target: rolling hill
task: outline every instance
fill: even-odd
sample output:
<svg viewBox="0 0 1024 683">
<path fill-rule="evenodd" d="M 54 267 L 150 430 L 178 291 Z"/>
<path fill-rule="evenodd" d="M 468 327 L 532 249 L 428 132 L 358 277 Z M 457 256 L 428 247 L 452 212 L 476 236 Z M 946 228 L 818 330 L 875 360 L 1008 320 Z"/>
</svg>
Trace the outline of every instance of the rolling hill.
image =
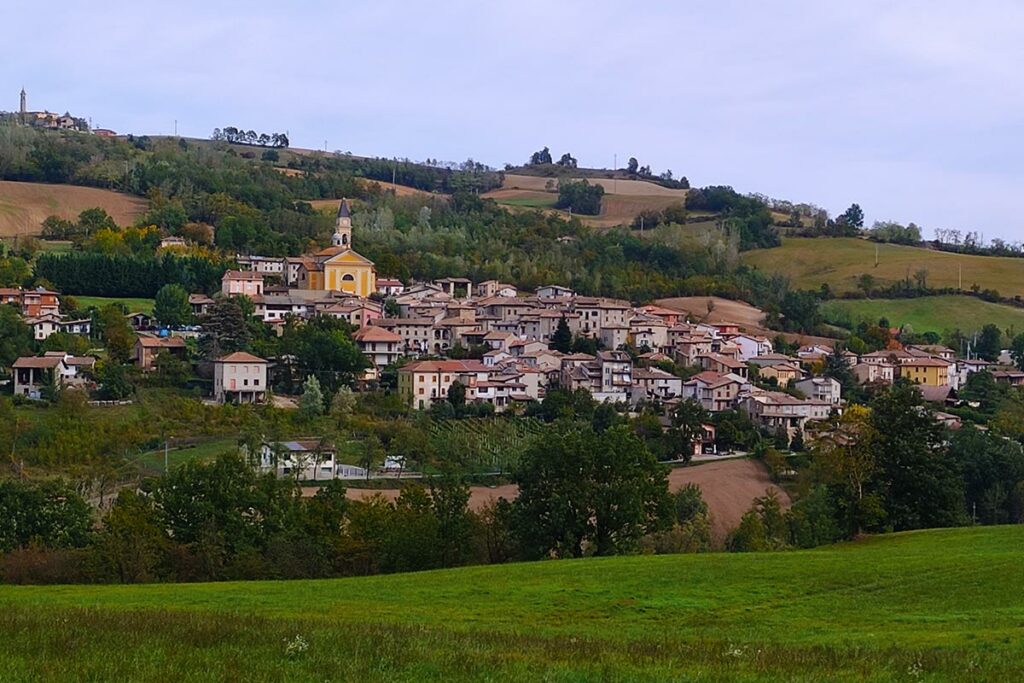
<svg viewBox="0 0 1024 683">
<path fill-rule="evenodd" d="M 185 680 L 399 680 L 515 680 L 892 681 L 1012 681 L 1023 677 L 1024 526 L 899 533 L 810 551 L 761 554 L 645 556 L 487 566 L 412 574 L 318 581 L 118 586 L 0 587 L 0 652 L 5 680 Z"/>
<path fill-rule="evenodd" d="M 781 247 L 750 251 L 743 254 L 743 262 L 767 272 L 780 273 L 788 276 L 796 288 L 817 289 L 825 282 L 837 292 L 855 291 L 857 278 L 864 274 L 870 274 L 880 283 L 890 283 L 906 278 L 923 269 L 928 271 L 927 283 L 931 288 L 958 287 L 961 280 L 964 290 L 976 284 L 983 289 L 995 289 L 1003 296 L 1024 295 L 1024 259 L 1001 257 L 959 255 L 925 248 L 876 243 L 856 238 L 785 238 Z M 874 266 L 877 247 L 878 265 Z"/>
<path fill-rule="evenodd" d="M 832 300 L 822 303 L 821 310 L 826 322 L 850 329 L 862 321 L 873 324 L 883 317 L 893 326 L 909 325 L 916 333 L 931 331 L 941 333 L 948 330 L 959 329 L 965 332 L 978 330 L 989 322 L 1004 330 L 1024 331 L 1024 309 L 986 302 L 973 297 L 949 295 L 924 297 L 909 299 L 886 299 Z"/>
<path fill-rule="evenodd" d="M 646 181 L 625 179 L 588 178 L 589 183 L 602 185 L 606 192 L 602 201 L 602 213 L 597 216 L 579 216 L 585 224 L 595 227 L 612 227 L 631 223 L 636 215 L 645 210 L 661 210 L 684 201 L 687 191 L 683 189 L 671 189 Z M 557 199 L 557 192 L 546 189 L 549 182 L 557 184 L 557 180 L 549 177 L 513 174 L 506 174 L 501 188 L 482 195 L 514 210 L 518 208 L 535 208 L 552 210 Z"/>
<path fill-rule="evenodd" d="M 18 235 L 39 235 L 42 221 L 52 214 L 67 219 L 75 219 L 82 210 L 97 207 L 102 208 L 110 214 L 118 225 L 130 225 L 147 211 L 148 203 L 146 199 L 102 189 L 69 185 L 24 182 L 0 181 L 0 237 L 12 237 Z"/>
</svg>

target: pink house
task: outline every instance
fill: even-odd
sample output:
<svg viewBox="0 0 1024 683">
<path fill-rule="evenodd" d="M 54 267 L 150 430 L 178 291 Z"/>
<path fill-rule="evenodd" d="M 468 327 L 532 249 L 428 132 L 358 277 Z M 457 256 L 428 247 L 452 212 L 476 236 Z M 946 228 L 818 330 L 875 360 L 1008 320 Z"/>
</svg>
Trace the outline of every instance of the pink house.
<svg viewBox="0 0 1024 683">
<path fill-rule="evenodd" d="M 237 296 L 242 295 L 251 297 L 262 295 L 264 290 L 263 277 L 261 273 L 253 271 L 227 270 L 222 278 L 222 293 L 227 296 Z"/>
</svg>

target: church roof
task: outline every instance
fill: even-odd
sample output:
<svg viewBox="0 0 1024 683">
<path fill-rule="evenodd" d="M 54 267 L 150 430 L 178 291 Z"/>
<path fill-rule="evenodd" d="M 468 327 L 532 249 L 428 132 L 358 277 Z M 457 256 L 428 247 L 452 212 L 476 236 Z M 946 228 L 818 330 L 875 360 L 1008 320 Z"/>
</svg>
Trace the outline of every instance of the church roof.
<svg viewBox="0 0 1024 683">
<path fill-rule="evenodd" d="M 331 248 L 334 249 L 338 249 L 338 251 L 332 255 L 328 256 L 325 260 L 320 263 L 324 264 L 333 263 L 339 261 L 346 256 L 352 256 L 358 261 L 373 266 L 373 262 L 350 248 L 342 247 L 340 248 Z M 325 249 L 318 253 L 318 255 L 323 254 L 328 251 Z"/>
<path fill-rule="evenodd" d="M 349 205 L 347 199 L 343 199 L 340 204 L 338 212 L 337 217 L 341 218 L 345 218 L 350 216 L 350 210 Z"/>
</svg>

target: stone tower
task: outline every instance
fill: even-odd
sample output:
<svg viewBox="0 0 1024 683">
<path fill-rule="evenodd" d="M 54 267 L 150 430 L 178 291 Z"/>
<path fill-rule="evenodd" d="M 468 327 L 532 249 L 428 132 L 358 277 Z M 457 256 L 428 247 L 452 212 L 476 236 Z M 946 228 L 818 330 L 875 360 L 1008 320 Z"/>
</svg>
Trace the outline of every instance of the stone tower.
<svg viewBox="0 0 1024 683">
<path fill-rule="evenodd" d="M 352 249 L 352 235 L 350 208 L 347 199 L 343 199 L 338 210 L 334 235 L 332 237 L 332 246 Z"/>
<path fill-rule="evenodd" d="M 21 124 L 23 125 L 27 124 L 27 95 L 25 90 L 23 86 L 20 93 L 20 97 L 19 118 Z"/>
</svg>

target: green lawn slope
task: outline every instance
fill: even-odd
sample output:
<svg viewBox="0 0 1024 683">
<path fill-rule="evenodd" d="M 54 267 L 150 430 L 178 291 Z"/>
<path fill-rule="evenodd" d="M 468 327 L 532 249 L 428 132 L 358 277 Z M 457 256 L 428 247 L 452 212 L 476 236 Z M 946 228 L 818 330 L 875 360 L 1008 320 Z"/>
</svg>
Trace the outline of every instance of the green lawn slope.
<svg viewBox="0 0 1024 683">
<path fill-rule="evenodd" d="M 90 587 L 0 587 L 0 657 L 3 680 L 128 680 L 137 681 L 512 680 L 891 681 L 1008 681 L 1024 679 L 1024 526 L 908 533 L 810 551 L 768 554 L 632 557 L 493 566 L 414 574 L 322 581 Z"/>
<path fill-rule="evenodd" d="M 934 288 L 957 287 L 962 273 L 962 287 L 969 290 L 975 283 L 983 289 L 994 289 L 1004 296 L 1024 295 L 1024 259 L 1018 258 L 961 255 L 922 248 L 877 243 L 855 238 L 785 238 L 781 247 L 745 252 L 743 262 L 767 272 L 776 272 L 788 276 L 797 288 L 816 289 L 825 282 L 838 292 L 856 290 L 856 279 L 863 274 L 871 274 L 881 284 L 901 280 L 923 269 L 928 271 L 927 285 Z M 877 246 L 879 263 L 874 265 Z"/>
<path fill-rule="evenodd" d="M 948 330 L 959 329 L 966 332 L 978 330 L 988 323 L 994 323 L 1002 329 L 1024 331 L 1024 309 L 986 302 L 970 296 L 933 296 L 907 299 L 830 300 L 821 304 L 821 311 L 827 322 L 851 329 L 863 320 L 873 324 L 883 317 L 887 318 L 892 326 L 910 325 L 914 331 L 919 333 L 929 331 L 941 333 Z"/>
</svg>

